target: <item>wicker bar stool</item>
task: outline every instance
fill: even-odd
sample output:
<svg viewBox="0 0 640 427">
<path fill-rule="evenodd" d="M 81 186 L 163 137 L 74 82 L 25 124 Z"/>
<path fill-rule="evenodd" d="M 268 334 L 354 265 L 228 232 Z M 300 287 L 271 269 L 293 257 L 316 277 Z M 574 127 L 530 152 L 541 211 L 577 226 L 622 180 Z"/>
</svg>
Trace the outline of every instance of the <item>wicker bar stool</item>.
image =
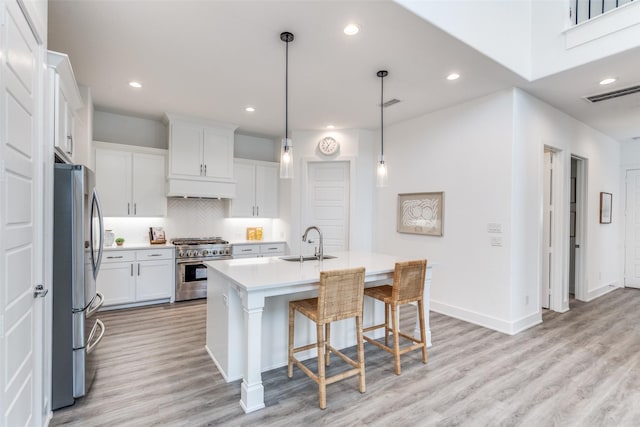
<svg viewBox="0 0 640 427">
<path fill-rule="evenodd" d="M 365 393 L 365 376 L 362 319 L 363 309 L 365 268 L 360 268 L 349 269 L 320 272 L 319 297 L 289 302 L 288 378 L 292 377 L 294 363 L 305 373 L 319 385 L 319 402 L 321 410 L 326 408 L 326 385 L 359 374 L 359 389 L 360 393 Z M 354 317 L 356 320 L 358 361 L 354 361 L 330 345 L 330 323 L 336 321 Z M 316 323 L 317 337 L 317 343 L 294 348 L 294 327 L 295 311 L 298 311 Z M 326 378 L 324 365 L 329 366 L 331 351 L 354 368 L 345 372 Z M 317 375 L 295 358 L 293 354 L 317 347 L 318 357 L 317 356 L 318 370 Z"/>
<path fill-rule="evenodd" d="M 381 301 L 385 304 L 385 323 L 363 328 L 363 332 L 367 332 L 380 328 L 385 328 L 385 336 L 384 345 L 370 337 L 364 335 L 364 339 L 372 344 L 393 354 L 395 359 L 395 372 L 397 376 L 401 374 L 400 355 L 421 348 L 423 363 L 427 363 L 427 354 L 423 295 L 427 261 L 422 259 L 417 261 L 399 262 L 395 264 L 393 286 L 385 285 L 365 289 L 365 295 Z M 417 301 L 420 327 L 420 340 L 399 330 L 398 306 Z M 412 340 L 413 344 L 400 350 L 399 341 L 400 337 Z M 388 340 L 389 332 L 393 337 L 393 347 L 389 347 Z M 392 325 L 389 325 L 389 317 L 390 313 Z"/>
</svg>

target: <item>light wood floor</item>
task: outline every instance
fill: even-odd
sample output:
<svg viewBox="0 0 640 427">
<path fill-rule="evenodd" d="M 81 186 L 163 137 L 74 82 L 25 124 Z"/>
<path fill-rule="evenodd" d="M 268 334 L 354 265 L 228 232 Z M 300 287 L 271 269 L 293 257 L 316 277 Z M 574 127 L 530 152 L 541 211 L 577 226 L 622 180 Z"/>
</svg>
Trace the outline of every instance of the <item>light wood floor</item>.
<svg viewBox="0 0 640 427">
<path fill-rule="evenodd" d="M 427 366 L 420 362 L 420 352 L 403 356 L 401 377 L 394 376 L 391 355 L 365 343 L 367 392 L 358 393 L 356 377 L 328 386 L 328 408 L 323 411 L 318 408 L 317 388 L 313 382 L 295 367 L 293 379 L 288 380 L 285 367 L 264 373 L 266 409 L 245 416 L 239 405 L 240 382 L 225 383 L 205 351 L 205 306 L 201 301 L 99 314 L 108 330 L 101 345 L 99 375 L 90 394 L 71 407 L 54 412 L 52 426 L 142 426 L 159 425 L 182 426 L 216 425 L 243 426 L 293 426 L 300 425 L 363 426 L 634 426 L 640 426 L 640 290 L 619 289 L 589 303 L 575 302 L 568 313 L 544 313 L 544 323 L 515 336 L 509 336 L 438 314 L 431 313 L 433 341 Z M 411 322 L 412 313 L 404 312 L 403 323 Z M 334 358 L 331 369 L 340 368 L 339 360 Z"/>
</svg>

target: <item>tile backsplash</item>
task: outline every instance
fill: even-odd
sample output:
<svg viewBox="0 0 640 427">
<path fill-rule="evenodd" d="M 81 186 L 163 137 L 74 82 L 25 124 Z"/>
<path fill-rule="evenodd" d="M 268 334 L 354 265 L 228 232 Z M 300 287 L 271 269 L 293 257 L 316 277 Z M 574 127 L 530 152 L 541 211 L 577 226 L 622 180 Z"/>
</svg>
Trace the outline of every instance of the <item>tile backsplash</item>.
<svg viewBox="0 0 640 427">
<path fill-rule="evenodd" d="M 283 236 L 273 236 L 273 223 L 280 221 L 275 219 L 225 218 L 225 201 L 216 199 L 174 198 L 169 198 L 167 206 L 167 216 L 162 218 L 152 217 L 143 218 L 131 217 L 105 218 L 105 229 L 112 229 L 117 237 L 124 237 L 126 242 L 135 243 L 148 242 L 148 230 L 151 226 L 164 228 L 167 240 L 176 237 L 200 237 L 219 236 L 230 241 L 244 241 L 246 227 L 263 227 L 263 240 L 281 240 Z"/>
</svg>

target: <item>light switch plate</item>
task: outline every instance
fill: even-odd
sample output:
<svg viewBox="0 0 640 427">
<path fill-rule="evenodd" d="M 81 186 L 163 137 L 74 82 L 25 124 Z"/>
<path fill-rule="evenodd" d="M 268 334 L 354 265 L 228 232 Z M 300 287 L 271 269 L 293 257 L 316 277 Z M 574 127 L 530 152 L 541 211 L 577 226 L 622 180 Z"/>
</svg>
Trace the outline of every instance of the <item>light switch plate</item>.
<svg viewBox="0 0 640 427">
<path fill-rule="evenodd" d="M 502 233 L 502 224 L 498 223 L 488 223 L 487 230 L 490 233 Z"/>
<path fill-rule="evenodd" d="M 491 246 L 500 247 L 502 246 L 502 237 L 491 237 L 490 241 L 491 245 Z"/>
</svg>

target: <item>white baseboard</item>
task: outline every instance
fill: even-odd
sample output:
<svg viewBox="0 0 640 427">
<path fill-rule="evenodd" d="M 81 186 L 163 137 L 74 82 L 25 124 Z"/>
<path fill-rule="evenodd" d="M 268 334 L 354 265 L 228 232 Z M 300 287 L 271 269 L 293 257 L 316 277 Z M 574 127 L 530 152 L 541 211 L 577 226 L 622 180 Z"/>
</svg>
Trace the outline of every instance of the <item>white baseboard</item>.
<svg viewBox="0 0 640 427">
<path fill-rule="evenodd" d="M 588 291 L 587 294 L 586 302 L 591 301 L 603 295 L 616 289 L 621 287 L 617 280 L 606 284 L 596 289 Z"/>
<path fill-rule="evenodd" d="M 433 300 L 430 300 L 430 310 L 438 313 L 452 317 L 500 332 L 510 335 L 514 335 L 522 331 L 538 324 L 542 322 L 541 316 L 541 312 L 533 313 L 515 321 L 509 321 L 491 316 Z M 437 330 L 434 332 L 437 337 Z"/>
<path fill-rule="evenodd" d="M 214 363 L 225 381 L 227 383 L 242 379 L 242 376 L 237 377 L 228 377 L 227 375 L 219 363 L 213 355 L 211 351 L 207 345 L 205 345 L 205 348 L 211 359 Z"/>
</svg>

